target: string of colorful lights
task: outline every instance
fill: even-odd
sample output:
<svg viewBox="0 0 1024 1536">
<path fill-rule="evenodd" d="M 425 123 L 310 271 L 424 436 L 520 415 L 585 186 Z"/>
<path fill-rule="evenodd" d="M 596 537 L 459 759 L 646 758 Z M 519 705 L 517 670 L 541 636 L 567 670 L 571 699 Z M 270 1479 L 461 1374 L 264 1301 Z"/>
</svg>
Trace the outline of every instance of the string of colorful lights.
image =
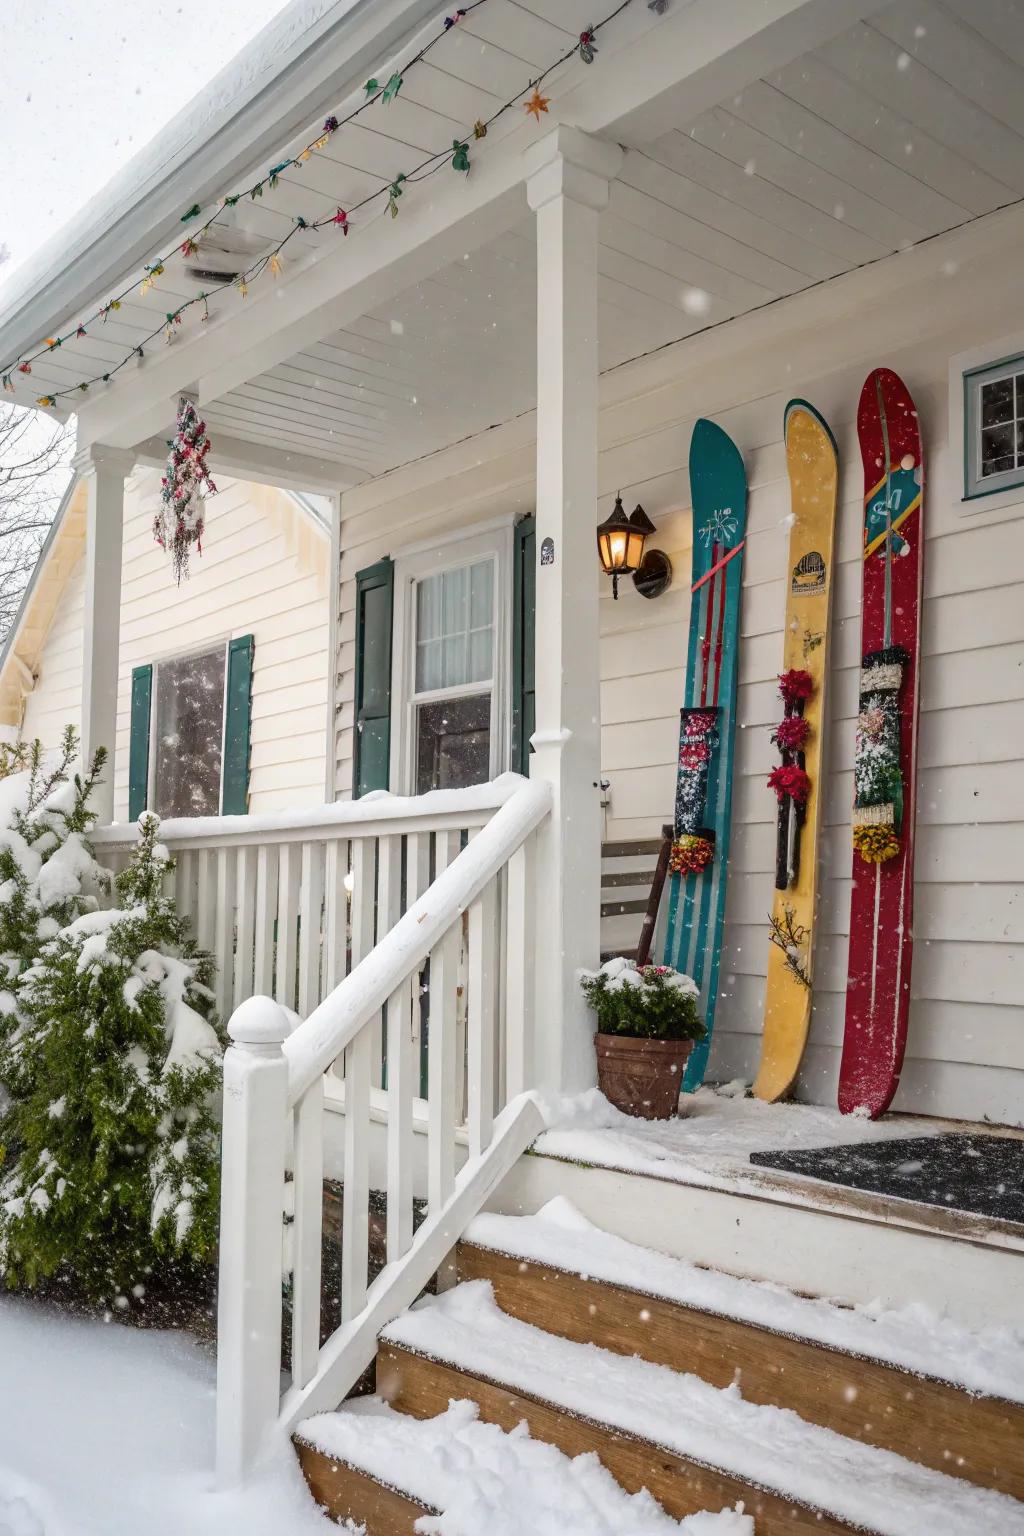
<svg viewBox="0 0 1024 1536">
<path fill-rule="evenodd" d="M 347 236 L 352 228 L 351 217 L 383 198 L 392 218 L 397 218 L 404 191 L 448 165 L 458 173 L 468 174 L 471 168 L 470 146 L 486 137 L 489 129 L 519 102 L 538 124 L 551 102 L 539 88 L 552 73 L 576 55 L 588 66 L 597 57 L 597 35 L 635 2 L 622 0 L 605 17 L 581 31 L 578 40 L 485 119 L 476 121 L 464 135 L 391 180 L 381 176 L 382 185 L 351 206 L 315 220 L 295 217 L 289 230 L 247 268 L 206 291 L 202 291 L 167 312 L 153 330 L 126 348 L 125 357 L 104 371 L 37 398 L 39 408 L 53 408 L 60 399 L 87 393 L 91 387 L 108 382 L 134 360 L 142 364 L 147 346 L 162 334 L 171 343 L 186 312 L 202 304 L 201 323 L 209 320 L 209 299 L 233 287 L 244 300 L 251 284 L 266 272 L 277 278 L 282 269 L 281 252 L 297 234 L 333 226 Z M 162 256 L 144 267 L 144 273 L 64 334 L 45 338 L 36 350 L 21 354 L 0 369 L 3 390 L 15 394 L 14 373 L 31 375 L 33 362 L 90 333 L 88 327 L 105 323 L 133 293 L 149 294 L 173 257 L 194 255 L 207 232 L 245 197 L 255 200 L 277 187 L 284 172 L 301 168 L 313 155 L 323 150 L 339 131 L 378 103 L 385 106 L 396 100 L 408 75 L 450 31 L 488 0 L 472 0 L 445 17 L 437 32 L 383 82 L 372 76 L 364 85 L 364 98 L 343 117 L 328 116 L 319 135 L 297 153 L 272 166 L 251 188 L 222 197 L 213 213 Z M 182 214 L 182 225 L 202 217 L 202 206 L 196 201 Z M 648 9 L 661 16 L 670 0 L 647 0 Z"/>
</svg>

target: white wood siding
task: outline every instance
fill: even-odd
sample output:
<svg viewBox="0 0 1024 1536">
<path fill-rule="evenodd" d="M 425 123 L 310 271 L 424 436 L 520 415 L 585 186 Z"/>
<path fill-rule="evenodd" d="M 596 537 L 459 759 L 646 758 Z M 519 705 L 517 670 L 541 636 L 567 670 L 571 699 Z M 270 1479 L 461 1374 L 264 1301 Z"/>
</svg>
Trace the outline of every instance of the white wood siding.
<svg viewBox="0 0 1024 1536">
<path fill-rule="evenodd" d="M 256 812 L 309 807 L 323 802 L 327 693 L 329 539 L 284 493 L 262 486 L 222 480 L 220 494 L 210 499 L 202 555 L 193 559 L 191 577 L 176 589 L 168 559 L 153 542 L 152 522 L 159 498 L 159 474 L 146 470 L 133 478 L 126 499 L 114 815 L 118 821 L 127 817 L 131 668 L 250 632 L 255 636 L 250 773 L 250 810 Z M 52 743 L 66 723 L 80 720 L 83 593 L 83 570 L 81 560 L 69 579 L 42 651 L 37 685 L 27 704 L 23 734 Z"/>
<path fill-rule="evenodd" d="M 832 646 L 822 900 L 813 1029 L 797 1091 L 813 1101 L 833 1102 L 843 1027 L 851 866 L 849 831 L 860 628 L 861 468 L 855 428 L 856 402 L 868 368 L 883 361 L 903 374 L 919 406 L 926 452 L 926 529 L 916 937 L 910 1037 L 898 1108 L 1020 1123 L 1024 1104 L 1024 505 L 966 516 L 958 502 L 961 444 L 947 444 L 947 363 L 953 353 L 991 338 L 995 357 L 1010 314 L 1000 295 L 1009 267 L 970 283 L 951 266 L 950 276 L 843 315 L 825 326 L 795 298 L 788 334 L 777 315 L 762 346 L 751 321 L 664 352 L 604 378 L 599 517 L 620 488 L 628 507 L 640 500 L 659 527 L 651 543 L 671 555 L 676 578 L 668 595 L 647 603 L 627 583 L 617 604 L 602 579 L 600 652 L 604 770 L 610 781 L 609 837 L 655 836 L 672 808 L 689 601 L 690 524 L 687 449 L 696 414 L 711 414 L 741 446 L 751 489 L 744 587 L 733 850 L 713 1075 L 751 1077 L 758 1057 L 772 882 L 775 806 L 764 781 L 774 759 L 768 732 L 779 712 L 774 680 L 781 663 L 789 501 L 782 433 L 783 407 L 792 394 L 809 397 L 832 423 L 841 451 L 841 497 Z M 339 793 L 351 788 L 354 575 L 365 565 L 411 541 L 533 505 L 533 419 L 525 418 L 347 493 L 343 498 L 336 755 Z"/>
</svg>

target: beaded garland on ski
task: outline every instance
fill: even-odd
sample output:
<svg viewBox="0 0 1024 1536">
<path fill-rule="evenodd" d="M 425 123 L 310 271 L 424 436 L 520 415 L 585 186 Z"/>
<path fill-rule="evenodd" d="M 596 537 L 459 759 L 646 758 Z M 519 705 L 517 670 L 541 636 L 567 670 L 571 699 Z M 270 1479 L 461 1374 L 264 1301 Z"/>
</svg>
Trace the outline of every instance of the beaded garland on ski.
<svg viewBox="0 0 1024 1536">
<path fill-rule="evenodd" d="M 704 817 L 711 758 L 719 739 L 718 708 L 699 707 L 682 709 L 675 810 L 675 835 L 670 853 L 669 870 L 673 873 L 701 873 L 714 856 L 714 836 L 701 825 Z"/>
<path fill-rule="evenodd" d="M 903 807 L 903 787 L 900 763 L 900 720 L 899 693 L 910 656 L 903 647 L 896 645 L 864 655 L 861 671 L 859 711 L 855 742 L 854 777 L 853 843 L 855 851 L 868 863 L 881 863 L 899 854 Z"/>
<path fill-rule="evenodd" d="M 205 525 L 204 490 L 215 494 L 216 486 L 210 475 L 206 461 L 211 446 L 204 422 L 189 399 L 183 399 L 179 407 L 175 437 L 172 441 L 161 490 L 162 504 L 154 519 L 154 537 L 161 548 L 170 553 L 177 582 L 187 577 L 192 546 L 201 553 L 201 540 Z"/>
<path fill-rule="evenodd" d="M 810 734 L 810 725 L 803 713 L 806 701 L 813 695 L 814 685 L 812 675 L 804 670 L 792 669 L 779 675 L 779 691 L 784 704 L 784 717 L 774 729 L 771 739 L 779 749 L 782 760 L 767 778 L 768 787 L 774 791 L 779 805 L 775 888 L 783 891 L 795 882 L 799 866 L 799 832 L 804 820 L 807 801 L 812 788 L 811 781 L 805 770 L 803 749 Z"/>
</svg>

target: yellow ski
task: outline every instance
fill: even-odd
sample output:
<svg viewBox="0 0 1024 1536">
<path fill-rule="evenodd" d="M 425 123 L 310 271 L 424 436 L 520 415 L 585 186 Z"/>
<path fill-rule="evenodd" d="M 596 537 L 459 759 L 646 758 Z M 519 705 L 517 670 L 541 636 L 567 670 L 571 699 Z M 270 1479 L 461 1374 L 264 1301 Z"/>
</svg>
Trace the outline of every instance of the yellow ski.
<svg viewBox="0 0 1024 1536">
<path fill-rule="evenodd" d="M 767 781 L 779 804 L 775 892 L 772 910 L 761 1059 L 753 1093 L 772 1102 L 784 1096 L 793 1084 L 806 1043 L 811 1018 L 813 943 L 817 886 L 819 817 L 834 537 L 838 487 L 838 459 L 835 441 L 824 419 L 806 402 L 794 399 L 786 407 L 784 424 L 792 513 L 789 553 L 789 580 L 780 689 L 785 714 L 772 736 L 781 759 Z"/>
</svg>

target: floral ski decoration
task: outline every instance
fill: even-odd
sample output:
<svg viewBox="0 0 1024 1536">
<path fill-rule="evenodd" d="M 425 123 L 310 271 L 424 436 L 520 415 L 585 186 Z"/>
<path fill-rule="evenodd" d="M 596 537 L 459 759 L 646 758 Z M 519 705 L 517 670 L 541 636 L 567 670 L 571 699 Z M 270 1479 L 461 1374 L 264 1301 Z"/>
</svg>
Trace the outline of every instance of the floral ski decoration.
<svg viewBox="0 0 1024 1536">
<path fill-rule="evenodd" d="M 854 777 L 853 845 L 856 853 L 868 863 L 881 864 L 899 853 L 903 806 L 903 785 L 900 764 L 900 719 L 899 694 L 909 656 L 902 646 L 892 646 L 866 655 L 861 668 L 860 703 L 855 742 Z"/>
<path fill-rule="evenodd" d="M 205 526 L 205 509 L 204 492 L 216 493 L 216 486 L 210 475 L 206 461 L 211 446 L 205 425 L 190 400 L 182 399 L 179 406 L 176 433 L 171 445 L 166 470 L 162 479 L 161 506 L 154 519 L 154 536 L 161 548 L 171 554 L 174 571 L 178 584 L 188 575 L 192 546 L 201 554 L 201 541 Z"/>
<path fill-rule="evenodd" d="M 711 861 L 714 854 L 714 841 L 706 835 L 692 834 L 685 834 L 673 840 L 669 857 L 669 872 L 681 874 L 691 873 L 700 874 Z"/>
<path fill-rule="evenodd" d="M 799 870 L 799 834 L 805 818 L 805 810 L 812 786 L 805 768 L 804 749 L 810 734 L 810 725 L 804 714 L 805 704 L 814 692 L 814 682 L 810 673 L 800 669 L 791 669 L 779 675 L 779 692 L 784 704 L 784 717 L 773 730 L 772 739 L 779 749 L 782 761 L 768 776 L 768 786 L 776 795 L 779 807 L 778 817 L 775 885 L 778 890 L 786 890 L 795 883 Z"/>
<path fill-rule="evenodd" d="M 670 855 L 670 871 L 701 873 L 713 859 L 715 835 L 703 825 L 711 760 L 719 742 L 719 709 L 705 707 L 682 708 L 675 809 L 674 841 Z"/>
</svg>

